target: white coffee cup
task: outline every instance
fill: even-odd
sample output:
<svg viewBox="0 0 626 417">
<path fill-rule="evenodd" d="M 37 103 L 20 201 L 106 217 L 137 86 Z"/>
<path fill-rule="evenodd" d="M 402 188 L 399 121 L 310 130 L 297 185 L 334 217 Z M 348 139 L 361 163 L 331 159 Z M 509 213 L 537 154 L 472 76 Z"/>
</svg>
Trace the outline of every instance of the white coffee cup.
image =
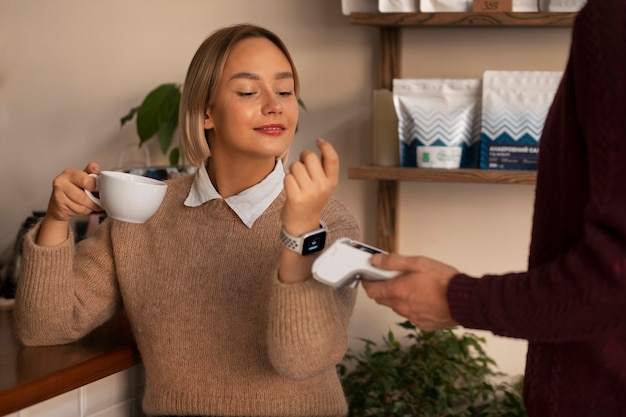
<svg viewBox="0 0 626 417">
<path fill-rule="evenodd" d="M 144 223 L 159 209 L 166 192 L 167 186 L 165 182 L 142 176 L 114 171 L 102 171 L 99 175 L 90 174 L 96 181 L 99 198 L 95 196 L 88 190 L 84 191 L 93 202 L 106 211 L 108 216 L 118 220 L 134 223 Z"/>
</svg>

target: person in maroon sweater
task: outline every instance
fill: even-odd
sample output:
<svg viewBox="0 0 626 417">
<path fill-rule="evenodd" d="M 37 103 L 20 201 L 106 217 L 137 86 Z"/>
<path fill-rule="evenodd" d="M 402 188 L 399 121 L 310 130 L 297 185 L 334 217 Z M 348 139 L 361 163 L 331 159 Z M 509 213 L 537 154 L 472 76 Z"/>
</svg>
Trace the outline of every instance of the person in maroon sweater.
<svg viewBox="0 0 626 417">
<path fill-rule="evenodd" d="M 373 265 L 408 272 L 389 282 L 362 282 L 368 295 L 379 303 L 388 306 L 426 331 L 458 325 L 468 328 L 488 330 L 498 335 L 529 340 L 524 383 L 524 397 L 528 416 L 599 417 L 626 416 L 626 0 L 589 0 L 576 19 L 568 64 L 546 121 L 540 143 L 539 163 L 528 268 L 526 272 L 484 276 L 479 279 L 460 273 L 453 267 L 425 257 L 405 257 L 397 254 L 373 256 Z"/>
</svg>

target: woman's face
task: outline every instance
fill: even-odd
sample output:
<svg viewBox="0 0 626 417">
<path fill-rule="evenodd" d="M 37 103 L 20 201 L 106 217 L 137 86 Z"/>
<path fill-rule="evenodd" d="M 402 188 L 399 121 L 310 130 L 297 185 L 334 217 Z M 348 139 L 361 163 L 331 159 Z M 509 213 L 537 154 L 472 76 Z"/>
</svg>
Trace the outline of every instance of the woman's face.
<svg viewBox="0 0 626 417">
<path fill-rule="evenodd" d="M 278 47 L 266 38 L 248 38 L 235 45 L 226 63 L 214 102 L 207 110 L 204 128 L 213 130 L 210 145 L 212 156 L 218 158 L 239 159 L 243 157 L 266 159 L 272 158 L 272 162 L 288 148 L 294 136 L 298 118 L 298 104 L 294 89 L 294 82 L 292 69 L 288 60 Z"/>
</svg>

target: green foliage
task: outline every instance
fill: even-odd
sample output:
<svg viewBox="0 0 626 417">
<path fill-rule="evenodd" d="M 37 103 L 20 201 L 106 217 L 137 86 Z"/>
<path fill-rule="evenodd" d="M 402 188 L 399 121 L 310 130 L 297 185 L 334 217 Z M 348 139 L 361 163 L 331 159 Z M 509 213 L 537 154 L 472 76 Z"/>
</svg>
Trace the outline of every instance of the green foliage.
<svg viewBox="0 0 626 417">
<path fill-rule="evenodd" d="M 160 149 L 166 156 L 172 144 L 175 131 L 178 125 L 179 106 L 181 95 L 181 88 L 180 84 L 168 83 L 161 85 L 150 91 L 139 106 L 131 108 L 128 114 L 124 116 L 120 119 L 121 126 L 130 121 L 136 116 L 136 125 L 137 133 L 140 139 L 139 147 L 154 137 L 158 137 Z M 178 165 L 180 160 L 180 152 L 178 147 L 174 147 L 169 154 L 169 161 L 171 165 Z"/>
<path fill-rule="evenodd" d="M 521 417 L 526 416 L 521 395 L 521 381 L 513 384 L 489 382 L 496 377 L 504 375 L 495 371 L 495 362 L 487 356 L 482 346 L 485 340 L 471 333 L 458 335 L 450 330 L 422 333 L 407 321 L 398 325 L 410 331 L 407 337 L 411 340 L 410 344 L 404 345 L 398 341 L 391 330 L 383 338 L 384 346 L 379 348 L 374 342 L 364 339 L 364 351 L 356 355 L 350 351 L 338 368 L 349 406 L 351 417 L 379 416 L 390 417 L 442 417 L 447 416 L 484 417 Z"/>
</svg>

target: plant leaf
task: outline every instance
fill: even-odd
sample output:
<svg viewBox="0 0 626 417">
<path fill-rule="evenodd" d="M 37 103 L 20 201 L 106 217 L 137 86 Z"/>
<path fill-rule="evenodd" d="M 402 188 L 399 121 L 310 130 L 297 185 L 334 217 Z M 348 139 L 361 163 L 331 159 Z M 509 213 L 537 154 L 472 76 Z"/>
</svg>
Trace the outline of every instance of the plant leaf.
<svg viewBox="0 0 626 417">
<path fill-rule="evenodd" d="M 133 119 L 139 107 L 140 106 L 136 106 L 136 107 L 131 108 L 128 114 L 124 116 L 120 119 L 120 126 L 122 126 L 126 123 Z"/>
<path fill-rule="evenodd" d="M 169 161 L 171 166 L 178 166 L 179 164 L 180 156 L 180 152 L 178 147 L 174 147 L 176 148 L 173 148 L 169 155 Z"/>
<path fill-rule="evenodd" d="M 297 99 L 298 103 L 302 109 L 306 111 L 307 110 L 305 105 L 302 99 L 300 98 Z"/>
<path fill-rule="evenodd" d="M 416 328 L 411 322 L 407 320 L 408 321 L 400 322 L 402 323 L 397 323 L 399 326 L 403 328 L 413 330 L 411 329 L 416 329 Z"/>
<path fill-rule="evenodd" d="M 167 123 L 173 118 L 173 114 L 177 112 L 180 101 L 180 88 L 177 84 L 171 83 L 160 85 L 149 93 L 138 108 L 136 121 L 137 127 L 137 132 L 140 138 L 140 143 L 143 143 L 153 137 L 156 133 L 160 131 L 163 124 Z"/>
<path fill-rule="evenodd" d="M 177 126 L 177 118 L 172 118 L 166 121 L 160 126 L 159 133 L 159 143 L 161 151 L 166 154 L 172 143 L 174 132 Z M 178 111 L 176 111 L 177 116 Z"/>
</svg>

